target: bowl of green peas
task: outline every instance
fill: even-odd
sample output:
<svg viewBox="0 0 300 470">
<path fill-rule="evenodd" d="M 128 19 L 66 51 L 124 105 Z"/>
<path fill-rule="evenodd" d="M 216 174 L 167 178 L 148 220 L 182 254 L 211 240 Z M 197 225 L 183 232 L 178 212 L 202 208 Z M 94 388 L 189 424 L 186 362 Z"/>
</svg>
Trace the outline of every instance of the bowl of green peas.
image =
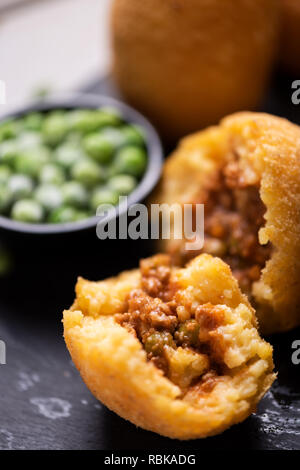
<svg viewBox="0 0 300 470">
<path fill-rule="evenodd" d="M 118 210 L 112 212 L 112 218 L 126 209 L 119 205 L 119 196 L 128 196 L 128 205 L 143 201 L 156 184 L 160 176 L 163 157 L 161 142 L 154 128 L 141 114 L 125 104 L 110 97 L 84 94 L 73 95 L 55 96 L 21 109 L 2 117 L 0 121 L 0 227 L 11 231 L 40 234 L 62 233 L 78 231 L 94 227 L 100 221 L 96 214 L 97 208 L 102 204 L 112 204 Z"/>
</svg>

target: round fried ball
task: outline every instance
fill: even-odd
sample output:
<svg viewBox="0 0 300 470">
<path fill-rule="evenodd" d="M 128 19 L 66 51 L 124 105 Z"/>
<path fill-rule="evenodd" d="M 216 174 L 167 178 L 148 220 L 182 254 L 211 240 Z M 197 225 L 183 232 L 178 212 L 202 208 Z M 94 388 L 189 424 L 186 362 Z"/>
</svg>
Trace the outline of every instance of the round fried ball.
<svg viewBox="0 0 300 470">
<path fill-rule="evenodd" d="M 253 109 L 259 104 L 263 94 L 273 60 L 278 28 L 278 0 L 230 0 L 226 1 L 212 0 L 146 0 L 114 0 L 112 13 L 113 76 L 125 98 L 152 119 L 165 138 L 173 141 L 182 136 L 216 122 L 228 113 L 245 109 Z"/>
</svg>

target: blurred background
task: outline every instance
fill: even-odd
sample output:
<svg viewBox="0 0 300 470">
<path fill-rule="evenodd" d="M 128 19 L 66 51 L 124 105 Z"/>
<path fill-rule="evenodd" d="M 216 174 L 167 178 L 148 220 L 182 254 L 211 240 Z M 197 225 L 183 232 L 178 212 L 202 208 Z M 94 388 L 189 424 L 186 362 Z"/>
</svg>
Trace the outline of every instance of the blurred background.
<svg viewBox="0 0 300 470">
<path fill-rule="evenodd" d="M 26 102 L 36 95 L 49 91 L 61 91 L 79 88 L 87 80 L 94 76 L 100 76 L 105 74 L 109 68 L 108 19 L 111 0 L 0 0 L 0 79 L 6 83 L 6 105 L 0 105 L 1 114 Z"/>
</svg>

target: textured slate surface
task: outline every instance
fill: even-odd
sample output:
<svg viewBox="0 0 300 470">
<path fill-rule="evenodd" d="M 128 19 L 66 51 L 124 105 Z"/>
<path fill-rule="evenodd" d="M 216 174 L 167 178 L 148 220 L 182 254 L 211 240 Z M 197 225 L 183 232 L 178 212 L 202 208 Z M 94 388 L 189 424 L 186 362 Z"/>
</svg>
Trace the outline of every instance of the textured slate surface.
<svg viewBox="0 0 300 470">
<path fill-rule="evenodd" d="M 0 282 L 0 338 L 7 344 L 7 364 L 0 367 L 0 449 L 145 449 L 188 451 L 215 449 L 300 449 L 300 367 L 292 364 L 292 342 L 300 339 L 300 329 L 270 339 L 275 348 L 275 361 L 279 379 L 261 403 L 257 414 L 219 436 L 201 441 L 183 442 L 173 441 L 139 429 L 115 415 L 95 400 L 86 388 L 71 362 L 63 342 L 60 322 L 62 308 L 72 303 L 75 278 L 79 274 L 95 280 L 136 265 L 140 257 L 151 253 L 151 243 L 123 241 L 99 242 L 93 232 L 73 238 L 39 238 L 33 241 L 26 237 L 16 238 L 9 236 L 6 241 L 14 253 L 17 269 L 10 278 Z M 290 103 L 290 81 L 278 77 L 262 109 L 286 116 L 295 121 L 299 120 L 299 109 Z M 96 92 L 115 93 L 108 82 L 96 83 L 89 84 L 88 89 Z"/>
</svg>

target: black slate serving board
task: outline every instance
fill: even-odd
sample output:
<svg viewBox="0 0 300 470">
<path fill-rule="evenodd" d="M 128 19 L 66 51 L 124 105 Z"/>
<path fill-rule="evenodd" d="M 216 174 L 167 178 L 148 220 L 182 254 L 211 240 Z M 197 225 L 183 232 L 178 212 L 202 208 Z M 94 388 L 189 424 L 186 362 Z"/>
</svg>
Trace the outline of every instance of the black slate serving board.
<svg viewBox="0 0 300 470">
<path fill-rule="evenodd" d="M 300 338 L 300 329 L 270 338 L 275 350 L 275 361 L 278 379 L 270 391 L 260 404 L 258 412 L 243 423 L 233 427 L 219 436 L 202 440 L 186 442 L 174 441 L 137 428 L 108 410 L 93 397 L 83 383 L 69 356 L 62 338 L 61 311 L 72 303 L 75 280 L 79 274 L 91 279 L 100 279 L 137 265 L 138 259 L 151 253 L 154 249 L 150 242 L 115 241 L 101 242 L 91 233 L 71 238 L 46 238 L 6 237 L 6 243 L 12 250 L 17 268 L 9 278 L 0 280 L 0 340 L 5 341 L 7 350 L 7 364 L 0 367 L 0 449 L 98 449 L 111 450 L 138 449 L 175 450 L 182 452 L 207 450 L 266 449 L 300 450 L 300 366 L 292 363 L 292 343 Z M 277 75 L 261 110 L 284 116 L 300 124 L 300 108 L 291 103 L 291 79 Z M 117 95 L 109 80 L 90 82 L 83 90 L 90 92 Z M 0 232 L 0 239 L 6 236 Z"/>
</svg>

